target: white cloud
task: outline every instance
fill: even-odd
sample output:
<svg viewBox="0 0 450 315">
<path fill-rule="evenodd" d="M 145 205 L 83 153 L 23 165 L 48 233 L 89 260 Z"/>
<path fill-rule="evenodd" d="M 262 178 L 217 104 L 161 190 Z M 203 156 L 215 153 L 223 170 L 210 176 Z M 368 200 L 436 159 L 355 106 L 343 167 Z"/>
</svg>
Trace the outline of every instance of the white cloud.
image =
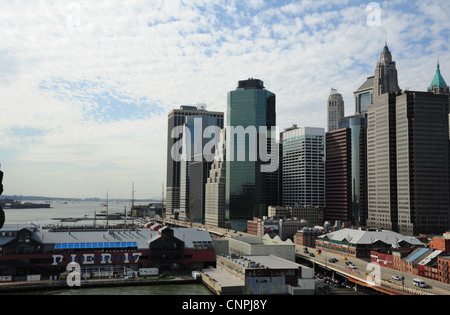
<svg viewBox="0 0 450 315">
<path fill-rule="evenodd" d="M 384 44 L 385 34 L 384 27 L 388 27 L 388 41 L 398 68 L 401 85 L 423 90 L 429 85 L 435 70 L 436 58 L 440 58 L 442 72 L 450 77 L 450 59 L 447 40 L 450 27 L 446 14 L 450 4 L 429 0 L 412 5 L 403 1 L 381 2 L 383 27 L 369 27 L 365 24 L 367 15 L 366 4 L 349 1 L 294 1 L 281 5 L 271 1 L 174 0 L 84 1 L 20 1 L 3 2 L 0 17 L 0 73 L 0 137 L 1 141 L 0 156 L 13 157 L 2 163 L 5 170 L 8 165 L 13 178 L 24 178 L 19 166 L 25 166 L 36 177 L 49 177 L 46 185 L 26 187 L 18 181 L 5 187 L 5 193 L 34 194 L 33 190 L 39 190 L 48 195 L 63 194 L 63 187 L 71 187 L 66 194 L 74 194 L 84 180 L 92 195 L 100 195 L 117 178 L 117 194 L 135 178 L 141 178 L 146 196 L 159 196 L 165 170 L 167 112 L 183 104 L 207 103 L 208 109 L 226 111 L 227 92 L 236 88 L 237 81 L 251 77 L 261 78 L 268 89 L 277 94 L 277 118 L 281 130 L 293 124 L 324 127 L 326 123 L 326 103 L 331 87 L 338 88 L 346 100 L 346 114 L 352 114 L 354 106 L 352 92 L 371 75 Z M 121 106 L 126 107 L 131 116 L 123 115 L 114 119 L 110 110 Z M 63 180 L 66 170 L 70 175 L 71 185 L 51 184 Z M 94 95 L 110 94 L 101 98 L 121 105 L 102 104 Z M 145 110 L 139 113 L 137 103 L 143 103 Z M 30 138 L 29 131 L 35 129 L 36 135 Z M 60 165 L 52 170 L 51 163 Z M 88 194 L 87 188 L 79 194 Z"/>
</svg>

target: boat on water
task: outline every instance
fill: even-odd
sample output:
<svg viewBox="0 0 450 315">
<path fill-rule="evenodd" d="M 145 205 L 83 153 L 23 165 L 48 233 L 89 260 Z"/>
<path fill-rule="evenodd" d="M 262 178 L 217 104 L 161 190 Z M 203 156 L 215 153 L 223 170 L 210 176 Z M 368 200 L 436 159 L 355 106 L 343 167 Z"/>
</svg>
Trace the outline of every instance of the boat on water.
<svg viewBox="0 0 450 315">
<path fill-rule="evenodd" d="M 49 203 L 35 203 L 25 202 L 6 200 L 2 200 L 1 199 L 0 204 L 3 208 L 4 209 L 40 209 L 51 208 L 51 204 Z"/>
</svg>

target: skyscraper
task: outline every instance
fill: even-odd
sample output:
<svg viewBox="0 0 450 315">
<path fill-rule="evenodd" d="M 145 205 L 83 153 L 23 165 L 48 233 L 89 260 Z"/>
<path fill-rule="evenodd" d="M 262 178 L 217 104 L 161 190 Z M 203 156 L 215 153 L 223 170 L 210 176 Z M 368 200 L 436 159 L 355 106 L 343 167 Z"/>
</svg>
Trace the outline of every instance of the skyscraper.
<svg viewBox="0 0 450 315">
<path fill-rule="evenodd" d="M 420 92 L 406 91 L 396 97 L 396 128 L 397 132 L 396 141 L 397 160 L 398 222 L 399 233 L 407 235 L 430 234 L 442 234 L 450 229 L 449 188 L 449 178 L 448 105 L 448 97 L 444 95 L 437 95 L 426 92 Z"/>
<path fill-rule="evenodd" d="M 448 107 L 449 101 L 447 95 L 436 95 L 432 93 L 408 91 L 400 93 L 396 80 L 396 70 L 391 67 L 388 71 L 380 70 L 384 59 L 393 64 L 390 54 L 385 47 L 375 75 L 374 90 L 379 92 L 374 95 L 374 102 L 369 106 L 368 121 L 368 226 L 393 230 L 408 235 L 416 235 L 420 233 L 439 234 L 450 229 L 449 196 L 449 146 Z"/>
<path fill-rule="evenodd" d="M 326 133 L 326 151 L 325 174 L 325 191 L 326 201 L 325 220 L 333 222 L 337 220 L 344 222 L 352 222 L 352 216 L 351 208 L 352 198 L 352 161 L 351 128 L 343 128 Z"/>
<path fill-rule="evenodd" d="M 316 128 L 306 127 L 300 128 L 295 125 L 293 127 L 285 129 L 285 131 L 281 133 L 280 138 L 282 149 L 282 186 L 283 206 L 314 206 L 322 208 L 325 207 L 325 130 L 322 128 Z"/>
<path fill-rule="evenodd" d="M 254 217 L 267 214 L 267 207 L 278 203 L 278 200 L 269 200 L 266 191 L 276 192 L 277 188 L 272 180 L 277 178 L 274 173 L 265 173 L 260 171 L 263 162 L 258 154 L 263 149 L 259 144 L 260 137 L 266 137 L 260 133 L 260 127 L 267 128 L 270 137 L 270 128 L 276 126 L 276 115 L 275 108 L 276 98 L 275 94 L 265 89 L 263 81 L 256 79 L 239 81 L 237 89 L 228 93 L 227 116 L 227 141 L 226 180 L 226 221 L 234 229 L 242 231 L 246 230 L 246 222 Z M 240 136 L 232 132 L 240 129 L 246 133 L 243 141 L 245 146 L 238 146 Z M 243 155 L 244 159 L 238 157 Z M 272 185 L 276 187 L 267 187 Z M 277 197 L 276 193 L 272 195 Z"/>
<path fill-rule="evenodd" d="M 400 90 L 398 83 L 398 76 L 396 66 L 396 62 L 392 60 L 392 55 L 386 43 L 384 48 L 380 56 L 380 60 L 377 64 L 375 71 L 374 84 L 373 90 L 374 96 L 378 96 L 386 93 L 393 92 L 399 92 Z"/>
<path fill-rule="evenodd" d="M 372 77 L 368 77 L 366 81 L 354 92 L 355 102 L 355 115 L 362 114 L 367 114 L 369 106 L 372 102 L 373 95 L 374 81 L 375 76 L 370 76 Z"/>
<path fill-rule="evenodd" d="M 225 160 L 226 156 L 225 146 L 226 140 L 226 130 L 224 129 L 221 133 L 219 144 L 216 150 L 214 161 L 211 166 L 211 167 L 205 188 L 205 225 L 212 226 L 225 227 L 225 204 L 226 182 Z"/>
<path fill-rule="evenodd" d="M 182 139 L 183 133 L 177 134 L 172 139 L 172 133 L 176 127 L 181 127 L 186 121 L 186 116 L 207 115 L 215 117 L 217 121 L 217 126 L 223 129 L 224 123 L 224 112 L 211 112 L 206 110 L 204 105 L 192 106 L 185 106 L 180 106 L 180 109 L 173 109 L 168 115 L 168 133 L 167 156 L 167 170 L 166 189 L 167 215 L 174 215 L 174 210 L 178 210 L 180 207 L 180 170 L 181 161 L 172 158 L 172 150 L 175 144 Z"/>
<path fill-rule="evenodd" d="M 370 105 L 368 111 L 367 148 L 368 200 L 368 217 L 367 224 L 371 226 L 397 231 L 398 227 L 397 194 L 397 175 L 396 130 L 395 101 L 396 93 L 399 91 L 396 64 L 392 59 L 392 56 L 386 44 L 376 66 L 374 79 L 373 96 L 373 101 Z"/>
<path fill-rule="evenodd" d="M 217 120 L 214 116 L 208 115 L 186 116 L 186 122 L 184 126 L 184 133 L 189 135 L 191 137 L 183 136 L 183 145 L 182 149 L 183 153 L 180 168 L 180 204 L 179 219 L 184 220 L 192 220 L 204 222 L 204 203 L 205 195 L 204 193 L 206 181 L 213 158 L 212 152 L 207 153 L 202 151 L 205 147 L 212 139 L 202 136 L 207 128 L 217 126 Z M 214 139 L 218 142 L 219 135 L 217 134 Z M 185 153 L 185 149 L 189 151 Z"/>
<path fill-rule="evenodd" d="M 339 120 L 344 117 L 345 113 L 344 102 L 342 95 L 338 93 L 336 89 L 332 89 L 328 101 L 327 113 L 328 121 L 328 131 L 333 131 L 339 129 Z"/>
</svg>

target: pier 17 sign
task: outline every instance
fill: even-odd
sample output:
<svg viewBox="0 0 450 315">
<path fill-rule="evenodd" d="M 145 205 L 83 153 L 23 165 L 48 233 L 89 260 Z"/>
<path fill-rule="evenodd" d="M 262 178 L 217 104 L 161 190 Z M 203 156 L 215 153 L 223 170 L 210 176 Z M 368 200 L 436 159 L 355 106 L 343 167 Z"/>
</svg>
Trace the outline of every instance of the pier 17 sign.
<svg viewBox="0 0 450 315">
<path fill-rule="evenodd" d="M 71 262 L 77 262 L 84 265 L 105 264 L 112 264 L 113 262 L 118 264 L 123 263 L 137 263 L 142 255 L 142 252 L 134 252 L 132 253 L 93 253 L 75 254 L 71 254 L 68 258 L 62 255 L 53 255 L 53 261 L 52 265 L 56 266 L 64 264 L 68 264 Z M 119 254 L 121 256 L 116 256 Z"/>
</svg>

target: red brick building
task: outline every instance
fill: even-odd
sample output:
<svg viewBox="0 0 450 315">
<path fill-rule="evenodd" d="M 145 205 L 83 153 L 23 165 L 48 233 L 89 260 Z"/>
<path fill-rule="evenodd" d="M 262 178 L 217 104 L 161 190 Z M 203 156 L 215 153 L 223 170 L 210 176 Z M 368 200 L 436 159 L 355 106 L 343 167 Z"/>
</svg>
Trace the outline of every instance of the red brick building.
<svg viewBox="0 0 450 315">
<path fill-rule="evenodd" d="M 439 281 L 445 283 L 450 284 L 450 256 L 440 256 L 442 257 L 438 257 L 438 265 Z"/>
<path fill-rule="evenodd" d="M 442 237 L 434 237 L 432 241 L 430 243 L 430 247 L 434 249 L 446 252 L 450 252 L 450 239 L 449 239 Z"/>
<path fill-rule="evenodd" d="M 306 227 L 298 231 L 294 237 L 294 243 L 297 245 L 311 247 L 315 248 L 315 243 L 318 236 L 323 234 L 323 230 L 315 228 L 308 228 Z"/>
</svg>

